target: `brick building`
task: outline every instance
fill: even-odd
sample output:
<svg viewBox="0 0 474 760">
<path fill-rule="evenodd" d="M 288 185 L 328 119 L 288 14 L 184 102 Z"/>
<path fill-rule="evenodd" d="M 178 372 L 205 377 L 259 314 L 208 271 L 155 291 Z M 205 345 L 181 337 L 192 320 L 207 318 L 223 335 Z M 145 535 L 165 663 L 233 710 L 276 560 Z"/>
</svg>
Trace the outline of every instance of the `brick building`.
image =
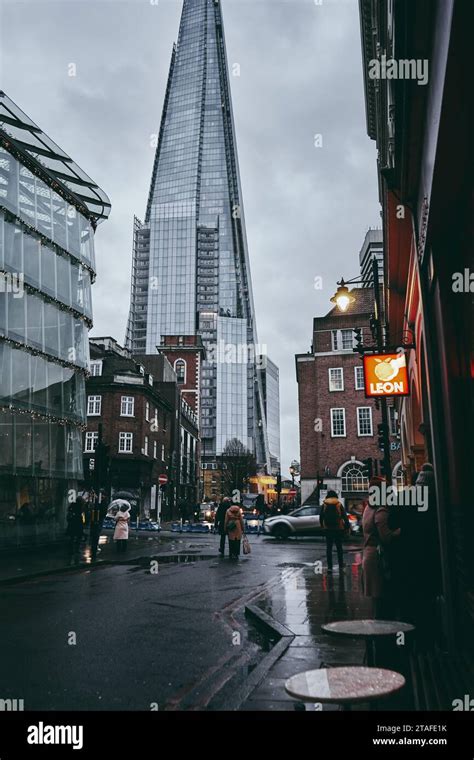
<svg viewBox="0 0 474 760">
<path fill-rule="evenodd" d="M 105 480 L 99 484 L 105 488 L 109 499 L 118 491 L 127 490 L 135 497 L 131 505 L 137 508 L 142 516 L 157 516 L 159 501 L 162 496 L 161 510 L 163 519 L 173 506 L 167 493 L 159 494 L 158 475 L 169 473 L 172 450 L 172 430 L 174 418 L 174 405 L 162 392 L 151 374 L 111 338 L 91 338 L 90 343 L 90 376 L 86 382 L 87 418 L 87 430 L 83 435 L 85 488 L 89 488 L 96 484 L 94 473 L 96 462 L 95 450 L 101 424 L 103 443 L 109 447 Z"/>
<path fill-rule="evenodd" d="M 166 355 L 166 351 L 151 355 L 138 355 L 134 357 L 153 375 L 154 384 L 160 394 L 166 399 L 173 409 L 170 425 L 170 447 L 171 453 L 168 471 L 169 483 L 164 489 L 167 498 L 161 519 L 173 519 L 177 518 L 190 519 L 200 498 L 200 452 L 199 419 L 194 407 L 199 407 L 199 394 L 190 393 L 182 387 L 199 381 L 200 347 L 196 344 L 194 350 L 185 348 L 183 354 L 175 355 L 174 362 L 177 372 L 172 367 Z M 181 356 L 186 356 L 184 372 L 179 364 Z M 169 355 L 173 359 L 173 351 Z M 191 380 L 194 374 L 195 380 Z"/>
<path fill-rule="evenodd" d="M 205 349 L 200 335 L 170 336 L 162 336 L 158 351 L 168 359 L 176 374 L 177 380 L 180 387 L 182 397 L 196 414 L 199 418 L 200 412 L 200 394 L 201 364 L 205 356 Z"/>
<path fill-rule="evenodd" d="M 377 440 L 377 426 L 381 421 L 381 413 L 374 400 L 365 398 L 362 363 L 359 354 L 353 352 L 354 342 L 354 328 L 361 328 L 363 341 L 371 342 L 369 323 L 374 303 L 373 289 L 365 287 L 351 290 L 355 299 L 343 314 L 334 307 L 326 316 L 314 318 L 311 352 L 296 355 L 296 370 L 298 386 L 301 462 L 301 498 L 303 504 L 316 488 L 318 475 L 324 478 L 324 488 L 336 490 L 346 501 L 346 507 L 359 502 L 367 496 L 368 480 L 364 473 L 364 460 L 371 458 L 378 461 L 383 458 Z M 390 437 L 394 478 L 401 479 L 395 411 L 390 407 Z"/>
</svg>

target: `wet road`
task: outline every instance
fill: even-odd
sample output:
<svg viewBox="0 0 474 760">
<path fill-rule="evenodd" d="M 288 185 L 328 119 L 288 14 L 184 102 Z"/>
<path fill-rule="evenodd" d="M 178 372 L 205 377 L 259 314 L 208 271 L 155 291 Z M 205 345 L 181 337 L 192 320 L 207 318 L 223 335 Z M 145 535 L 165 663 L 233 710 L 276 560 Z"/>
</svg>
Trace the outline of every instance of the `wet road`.
<svg viewBox="0 0 474 760">
<path fill-rule="evenodd" d="M 233 670 L 244 669 L 263 655 L 257 636 L 248 626 L 243 615 L 244 605 L 271 599 L 299 567 L 323 558 L 325 545 L 320 539 L 281 543 L 251 535 L 252 555 L 235 563 L 217 556 L 218 536 L 195 536 L 183 541 L 183 559 L 196 553 L 202 556 L 195 562 L 166 563 L 161 557 L 156 565 L 134 563 L 53 575 L 0 588 L 1 643 L 0 697 L 24 699 L 25 709 L 70 710 L 138 710 L 203 709 L 212 698 L 216 679 L 222 682 Z"/>
</svg>

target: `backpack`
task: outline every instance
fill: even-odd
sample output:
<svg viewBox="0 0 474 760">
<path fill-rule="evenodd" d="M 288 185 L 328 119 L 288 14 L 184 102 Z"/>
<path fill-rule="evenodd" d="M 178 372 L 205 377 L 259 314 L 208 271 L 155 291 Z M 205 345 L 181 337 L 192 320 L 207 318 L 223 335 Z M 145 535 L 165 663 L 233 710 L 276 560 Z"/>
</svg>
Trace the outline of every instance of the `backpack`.
<svg viewBox="0 0 474 760">
<path fill-rule="evenodd" d="M 324 512 L 323 517 L 324 527 L 328 530 L 340 530 L 344 529 L 345 525 L 345 521 L 341 514 L 341 509 L 339 503 L 335 504 L 324 504 Z"/>
<path fill-rule="evenodd" d="M 233 531 L 236 529 L 237 525 L 236 521 L 234 520 L 230 520 L 227 525 L 227 531 Z"/>
</svg>

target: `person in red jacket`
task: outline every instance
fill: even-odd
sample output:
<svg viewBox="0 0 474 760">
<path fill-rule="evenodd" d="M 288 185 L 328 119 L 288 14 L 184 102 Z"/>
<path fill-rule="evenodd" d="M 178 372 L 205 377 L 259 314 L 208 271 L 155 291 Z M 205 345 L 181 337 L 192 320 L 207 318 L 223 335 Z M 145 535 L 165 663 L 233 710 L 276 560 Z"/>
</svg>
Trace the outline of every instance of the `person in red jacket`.
<svg viewBox="0 0 474 760">
<path fill-rule="evenodd" d="M 229 549 L 230 559 L 238 559 L 240 552 L 241 539 L 244 532 L 244 523 L 240 506 L 233 504 L 227 511 L 225 517 L 225 530 L 229 539 Z"/>
</svg>

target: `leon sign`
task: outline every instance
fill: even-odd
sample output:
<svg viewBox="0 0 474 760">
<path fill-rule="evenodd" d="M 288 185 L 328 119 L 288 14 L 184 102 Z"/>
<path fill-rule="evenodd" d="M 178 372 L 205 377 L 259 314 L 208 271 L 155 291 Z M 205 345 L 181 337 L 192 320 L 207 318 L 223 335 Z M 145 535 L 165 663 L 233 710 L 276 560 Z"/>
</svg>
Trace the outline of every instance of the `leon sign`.
<svg viewBox="0 0 474 760">
<path fill-rule="evenodd" d="M 365 391 L 366 397 L 381 397 L 404 396 L 409 395 L 408 374 L 406 364 L 406 358 L 404 353 L 388 354 L 364 355 L 363 361 L 364 371 Z"/>
</svg>

